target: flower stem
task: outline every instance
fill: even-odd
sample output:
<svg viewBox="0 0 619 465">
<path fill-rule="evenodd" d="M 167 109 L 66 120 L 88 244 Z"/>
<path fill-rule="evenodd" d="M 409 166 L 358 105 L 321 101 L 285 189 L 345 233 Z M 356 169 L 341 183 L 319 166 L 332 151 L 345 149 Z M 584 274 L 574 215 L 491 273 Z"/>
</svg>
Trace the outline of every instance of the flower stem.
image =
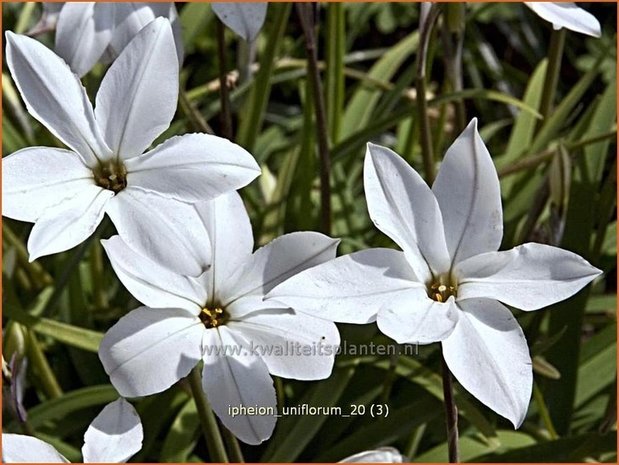
<svg viewBox="0 0 619 465">
<path fill-rule="evenodd" d="M 217 19 L 217 42 L 218 56 L 219 72 L 220 90 L 222 134 L 227 139 L 232 140 L 233 136 L 232 119 L 230 105 L 230 101 L 228 85 L 227 81 L 226 62 L 225 31 L 225 27 L 221 20 Z"/>
<path fill-rule="evenodd" d="M 316 120 L 316 132 L 318 144 L 320 167 L 321 228 L 323 233 L 330 234 L 331 226 L 331 218 L 330 157 L 326 114 L 321 80 L 318 67 L 316 38 L 315 34 L 314 3 L 298 3 L 295 4 L 305 38 L 306 51 L 308 60 L 308 77 L 313 95 Z"/>
<path fill-rule="evenodd" d="M 231 462 L 236 463 L 243 463 L 245 462 L 243 454 L 238 441 L 236 437 L 228 429 L 224 427 L 223 430 L 224 439 L 226 443 L 228 451 L 230 456 Z"/>
<path fill-rule="evenodd" d="M 210 405 L 203 391 L 202 386 L 200 370 L 197 365 L 191 372 L 189 376 L 189 382 L 200 420 L 204 437 L 206 441 L 210 457 L 214 462 L 225 463 L 229 462 L 217 421 Z"/>
<path fill-rule="evenodd" d="M 446 13 L 446 21 L 442 28 L 442 35 L 445 53 L 446 74 L 452 91 L 459 92 L 463 90 L 462 60 L 464 37 L 464 9 L 465 7 L 463 3 L 448 3 L 444 5 Z M 454 102 L 455 110 L 455 133 L 459 133 L 466 127 L 466 112 L 463 99 L 458 99 Z"/>
<path fill-rule="evenodd" d="M 458 413 L 453 394 L 453 383 L 451 373 L 443 356 L 441 356 L 442 372 L 443 389 L 447 431 L 447 437 L 449 460 L 450 463 L 459 463 L 458 427 Z"/>
<path fill-rule="evenodd" d="M 540 126 L 547 118 L 551 112 L 560 71 L 563 52 L 566 34 L 566 28 L 552 31 L 548 57 L 548 63 L 540 106 L 540 112 L 544 119 L 540 121 Z"/>
<path fill-rule="evenodd" d="M 426 21 L 422 24 L 421 29 L 419 48 L 417 60 L 416 92 L 417 104 L 417 114 L 419 122 L 420 132 L 420 138 L 424 170 L 427 182 L 431 184 L 435 177 L 435 171 L 432 141 L 428 112 L 426 78 L 428 48 L 433 29 L 440 12 L 440 8 L 438 4 L 432 4 L 431 8 Z"/>
<path fill-rule="evenodd" d="M 533 395 L 539 411 L 540 416 L 544 424 L 550 435 L 551 440 L 555 440 L 559 438 L 553 424 L 541 391 L 536 383 L 534 381 L 533 388 Z"/>
</svg>

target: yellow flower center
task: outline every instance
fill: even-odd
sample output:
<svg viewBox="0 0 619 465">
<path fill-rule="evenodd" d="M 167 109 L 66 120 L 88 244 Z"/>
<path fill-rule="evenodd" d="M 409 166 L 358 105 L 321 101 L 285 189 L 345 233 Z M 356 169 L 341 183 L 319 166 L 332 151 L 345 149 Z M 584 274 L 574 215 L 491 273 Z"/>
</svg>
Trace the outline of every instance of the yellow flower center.
<svg viewBox="0 0 619 465">
<path fill-rule="evenodd" d="M 216 328 L 225 324 L 228 320 L 228 314 L 222 308 L 217 306 L 218 307 L 210 308 L 206 307 L 202 308 L 200 315 L 199 314 L 200 319 L 206 328 Z"/>
<path fill-rule="evenodd" d="M 105 189 L 113 191 L 114 193 L 118 193 L 124 189 L 127 185 L 127 171 L 123 163 L 118 160 L 113 160 L 105 163 L 100 163 L 98 167 L 93 170 L 94 179 L 97 185 Z"/>
<path fill-rule="evenodd" d="M 428 295 L 432 300 L 439 302 L 446 302 L 450 296 L 457 297 L 457 283 L 455 282 L 447 276 L 440 276 L 432 281 L 432 282 L 427 285 L 427 289 Z"/>
</svg>

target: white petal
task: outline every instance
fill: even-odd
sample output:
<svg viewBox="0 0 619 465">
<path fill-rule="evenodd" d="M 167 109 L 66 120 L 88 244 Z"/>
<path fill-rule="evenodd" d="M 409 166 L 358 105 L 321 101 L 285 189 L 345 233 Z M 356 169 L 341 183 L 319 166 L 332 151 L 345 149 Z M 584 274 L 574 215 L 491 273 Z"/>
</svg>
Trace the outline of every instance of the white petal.
<svg viewBox="0 0 619 465">
<path fill-rule="evenodd" d="M 227 304 L 243 296 L 250 295 L 258 295 L 263 296 L 276 286 L 295 274 L 334 258 L 339 241 L 317 232 L 295 232 L 278 237 L 256 251 L 245 265 L 230 281 L 224 289 L 219 289 L 223 303 Z"/>
<path fill-rule="evenodd" d="M 282 377 L 303 380 L 313 380 L 324 379 L 330 376 L 333 368 L 335 353 L 340 341 L 339 332 L 334 323 L 305 315 L 288 312 L 262 312 L 245 317 L 238 321 L 229 321 L 228 327 L 239 332 L 258 349 L 271 374 Z"/>
<path fill-rule="evenodd" d="M 375 450 L 371 450 L 358 453 L 348 457 L 338 462 L 339 463 L 402 463 L 408 461 L 407 457 L 402 456 L 397 449 L 390 447 L 383 447 Z"/>
<path fill-rule="evenodd" d="M 241 198 L 236 191 L 222 195 L 211 201 L 199 203 L 195 205 L 199 215 L 208 232 L 211 244 L 212 266 L 206 274 L 208 293 L 209 297 L 216 298 L 218 289 L 224 289 L 231 276 L 245 265 L 251 257 L 253 248 L 253 233 L 248 214 Z"/>
<path fill-rule="evenodd" d="M 127 159 L 143 153 L 158 135 L 168 128 L 176 110 L 178 91 L 178 63 L 170 22 L 166 19 L 158 18 L 140 31 L 114 62 L 103 79 L 96 98 L 95 116 L 109 146 L 121 159 Z"/>
<path fill-rule="evenodd" d="M 477 131 L 477 120 L 473 119 L 447 151 L 432 189 L 439 203 L 445 227 L 445 235 L 452 263 L 456 263 L 477 254 L 497 250 L 502 240 L 503 226 L 500 187 L 497 173 L 489 153 Z"/>
<path fill-rule="evenodd" d="M 139 416 L 133 406 L 125 400 L 121 398 L 108 404 L 104 408 L 89 426 L 84 436 L 84 444 L 82 451 L 84 463 L 124 463 L 142 448 L 143 430 Z"/>
<path fill-rule="evenodd" d="M 462 386 L 484 404 L 513 423 L 516 429 L 521 425 L 526 415 L 532 391 L 532 370 L 531 361 L 525 337 L 520 327 L 510 311 L 498 302 L 486 299 L 473 299 L 457 302 L 461 310 L 457 324 L 452 334 L 442 342 L 443 354 L 450 370 Z"/>
<path fill-rule="evenodd" d="M 569 298 L 593 280 L 601 271 L 576 254 L 559 248 L 541 244 L 527 243 L 507 251 L 493 252 L 472 257 L 456 267 L 455 272 L 459 278 L 458 299 L 485 297 L 499 300 L 504 303 L 523 310 L 536 310 Z"/>
<path fill-rule="evenodd" d="M 527 6 L 543 19 L 552 23 L 555 29 L 565 28 L 588 35 L 595 37 L 601 37 L 601 27 L 599 21 L 591 14 L 574 3 L 568 2 L 563 3 L 545 2 L 525 2 L 526 7 Z"/>
<path fill-rule="evenodd" d="M 416 278 L 403 253 L 395 250 L 387 249 L 369 249 L 340 257 L 302 272 L 284 282 L 272 290 L 266 297 L 290 306 L 296 311 L 336 322 L 364 324 L 374 321 L 377 313 L 382 306 L 399 293 L 423 285 L 415 282 Z"/>
<path fill-rule="evenodd" d="M 385 301 L 377 316 L 377 324 L 382 333 L 390 337 L 400 344 L 410 343 L 427 344 L 444 340 L 450 335 L 456 324 L 458 317 L 458 311 L 452 296 L 443 304 L 430 299 L 423 288 L 416 288 L 399 294 Z"/>
<path fill-rule="evenodd" d="M 206 289 L 199 285 L 195 279 L 170 271 L 153 261 L 140 255 L 132 249 L 118 236 L 114 236 L 108 240 L 101 241 L 116 274 L 123 284 L 135 298 L 145 305 L 154 308 L 182 308 L 197 313 L 205 305 L 207 297 Z"/>
<path fill-rule="evenodd" d="M 443 222 L 437 201 L 429 187 L 416 171 L 409 166 L 399 155 L 387 148 L 368 143 L 364 165 L 364 188 L 370 216 L 377 227 L 396 242 L 405 253 L 420 282 L 427 282 L 431 277 L 431 273 L 440 274 L 448 271 L 450 262 L 444 237 Z"/>
<path fill-rule="evenodd" d="M 7 45 L 7 62 L 13 78 L 28 108 L 28 112 L 50 130 L 55 136 L 80 155 L 88 166 L 96 166 L 97 158 L 106 159 L 111 155 L 96 124 L 91 104 L 79 79 L 62 59 L 36 40 L 6 31 Z"/>
<path fill-rule="evenodd" d="M 74 72 L 80 76 L 85 75 L 99 60 L 108 45 L 111 38 L 114 18 L 112 9 L 107 4 L 102 8 L 97 8 L 97 14 L 95 14 L 95 2 L 89 2 L 77 3 L 67 2 L 59 14 L 55 37 L 55 50 L 58 55 L 64 58 Z"/>
<path fill-rule="evenodd" d="M 46 209 L 63 201 L 94 184 L 93 174 L 76 153 L 68 150 L 43 147 L 30 147 L 18 151 L 2 159 L 2 214 L 7 217 L 24 221 L 34 222 L 43 215 Z"/>
<path fill-rule="evenodd" d="M 247 151 L 226 139 L 206 134 L 187 134 L 171 138 L 151 151 L 139 157 L 127 161 L 128 183 L 134 186 L 156 191 L 166 196 L 189 202 L 210 200 L 226 192 L 238 189 L 248 184 L 260 174 L 260 169 L 255 160 Z"/>
<path fill-rule="evenodd" d="M 169 19 L 172 23 L 176 45 L 176 49 L 179 63 L 182 63 L 182 40 L 180 34 L 180 24 L 174 3 L 163 2 L 159 3 L 119 2 L 114 5 L 116 12 L 116 26 L 112 40 L 109 49 L 112 59 L 116 58 L 131 41 L 135 35 L 157 17 L 164 17 Z"/>
<path fill-rule="evenodd" d="M 128 187 L 115 196 L 107 208 L 107 212 L 126 244 L 140 254 L 177 273 L 198 276 L 206 270 L 210 263 L 210 244 L 207 233 L 194 207 L 188 204 L 164 197 L 154 193 Z"/>
<path fill-rule="evenodd" d="M 140 307 L 121 318 L 105 335 L 99 348 L 99 357 L 114 386 L 123 397 L 140 397 L 164 391 L 186 375 L 196 366 L 202 355 L 202 339 L 205 328 L 198 317 L 182 309 L 154 309 L 146 307 Z"/>
<path fill-rule="evenodd" d="M 31 232 L 28 242 L 28 249 L 31 262 L 40 257 L 68 250 L 86 240 L 95 230 L 103 218 L 106 205 L 115 194 L 111 191 L 103 189 L 93 184 L 82 187 L 74 196 L 48 208 L 42 216 L 38 218 Z"/>
<path fill-rule="evenodd" d="M 34 437 L 16 434 L 12 434 L 2 433 L 2 461 L 5 463 L 69 463 L 69 461 L 57 451 L 54 447 L 47 443 Z"/>
<path fill-rule="evenodd" d="M 272 380 L 267 367 L 262 359 L 251 351 L 248 343 L 243 337 L 225 327 L 208 331 L 204 343 L 205 350 L 203 374 L 203 388 L 213 409 L 223 423 L 234 435 L 247 444 L 257 445 L 270 437 L 276 424 L 276 395 Z M 232 416 L 229 411 L 229 407 L 240 407 L 238 406 L 271 409 L 272 413 Z M 231 355 L 232 350 L 238 350 L 241 352 Z"/>
<path fill-rule="evenodd" d="M 212 6 L 213 11 L 221 21 L 238 35 L 247 41 L 253 41 L 258 34 L 264 23 L 266 15 L 268 3 L 255 2 L 253 3 L 235 3 L 231 2 L 221 3 L 214 2 Z"/>
</svg>

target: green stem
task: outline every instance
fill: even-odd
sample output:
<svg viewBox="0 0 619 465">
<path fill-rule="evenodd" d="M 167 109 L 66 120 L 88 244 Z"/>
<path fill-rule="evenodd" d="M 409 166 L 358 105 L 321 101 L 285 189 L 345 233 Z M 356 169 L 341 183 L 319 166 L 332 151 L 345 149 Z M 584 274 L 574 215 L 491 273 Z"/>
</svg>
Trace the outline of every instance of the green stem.
<svg viewBox="0 0 619 465">
<path fill-rule="evenodd" d="M 308 60 L 308 78 L 311 85 L 316 121 L 316 136 L 318 144 L 320 168 L 321 227 L 322 232 L 329 235 L 331 228 L 331 189 L 330 185 L 331 171 L 331 166 L 328 136 L 328 130 L 322 85 L 318 67 L 317 50 L 315 31 L 314 3 L 296 3 L 297 10 L 305 38 L 306 51 Z"/>
<path fill-rule="evenodd" d="M 180 108 L 183 113 L 189 120 L 195 130 L 203 132 L 209 134 L 214 134 L 213 130 L 208 123 L 204 118 L 199 111 L 192 103 L 189 99 L 185 90 L 181 89 L 179 93 L 179 104 Z"/>
<path fill-rule="evenodd" d="M 202 383 L 200 370 L 197 365 L 191 372 L 189 376 L 189 382 L 197 409 L 204 437 L 206 441 L 210 457 L 214 462 L 223 463 L 229 463 L 228 458 L 216 418 L 202 388 Z"/>
<path fill-rule="evenodd" d="M 566 28 L 552 31 L 548 57 L 548 65 L 545 78 L 540 106 L 540 112 L 544 119 L 539 122 L 540 126 L 548 117 L 552 110 L 552 106 L 559 77 L 564 46 L 566 34 Z"/>
<path fill-rule="evenodd" d="M 244 105 L 244 112 L 247 116 L 240 120 L 236 139 L 239 144 L 249 151 L 253 150 L 259 133 L 260 133 L 271 89 L 271 81 L 275 64 L 288 22 L 291 7 L 291 3 L 284 3 L 280 4 L 272 4 L 268 10 L 273 19 L 267 40 L 266 46 L 262 55 L 258 72 L 252 84 L 251 92 Z"/>
<path fill-rule="evenodd" d="M 221 113 L 222 135 L 229 140 L 233 140 L 233 134 L 232 119 L 230 105 L 230 99 L 227 79 L 226 64 L 225 27 L 221 20 L 217 19 L 217 45 L 218 55 L 220 91 Z"/>
<path fill-rule="evenodd" d="M 499 169 L 498 170 L 498 174 L 500 178 L 506 177 L 527 169 L 533 168 L 543 163 L 552 159 L 556 151 L 555 146 L 538 153 L 528 156 L 524 156 L 517 162 Z M 615 137 L 617 134 L 616 128 L 614 130 L 572 143 L 566 143 L 565 145 L 566 149 L 573 151 L 604 140 Z"/>
<path fill-rule="evenodd" d="M 29 357 L 39 378 L 42 383 L 42 387 L 46 394 L 52 399 L 58 398 L 62 396 L 63 392 L 52 369 L 51 368 L 43 351 L 40 346 L 39 342 L 33 331 L 29 330 L 27 331 L 28 343 L 28 351 Z"/>
<path fill-rule="evenodd" d="M 102 247 L 99 241 L 94 241 L 90 253 L 90 267 L 93 291 L 93 297 L 96 309 L 103 310 L 108 308 L 108 301 L 103 280 L 104 270 Z"/>
<path fill-rule="evenodd" d="M 444 402 L 446 420 L 447 434 L 448 454 L 450 463 L 459 463 L 458 424 L 458 412 L 453 393 L 453 382 L 451 373 L 443 356 L 441 355 Z"/>
<path fill-rule="evenodd" d="M 223 430 L 224 439 L 226 443 L 231 460 L 231 462 L 236 463 L 243 463 L 245 462 L 243 454 L 238 441 L 236 437 L 228 429 L 224 427 Z"/>
<path fill-rule="evenodd" d="M 417 455 L 418 449 L 422 439 L 427 427 L 427 423 L 423 423 L 418 427 L 414 429 L 404 453 L 405 457 L 411 460 Z"/>
<path fill-rule="evenodd" d="M 345 48 L 345 24 L 344 5 L 341 3 L 329 3 L 327 13 L 327 28 L 329 40 L 327 44 L 327 52 L 326 63 L 322 63 L 325 67 L 327 71 L 326 80 L 326 95 L 329 125 L 331 130 L 330 135 L 332 142 L 336 143 L 339 141 L 343 112 L 345 92 L 345 77 L 344 70 Z"/>
<path fill-rule="evenodd" d="M 428 111 L 426 78 L 428 49 L 432 33 L 440 12 L 440 8 L 438 4 L 432 4 L 427 20 L 421 27 L 421 31 L 419 49 L 417 59 L 416 93 L 417 103 L 417 115 L 420 127 L 420 138 L 425 176 L 427 182 L 431 184 L 435 177 L 435 171 L 431 132 Z"/>
<path fill-rule="evenodd" d="M 380 399 L 382 403 L 388 403 L 392 388 L 394 383 L 396 379 L 396 371 L 398 363 L 399 357 L 399 353 L 395 353 L 391 355 L 389 362 L 389 368 L 383 382 L 382 390 Z"/>
<path fill-rule="evenodd" d="M 7 224 L 3 224 L 2 227 L 3 237 L 7 244 L 15 248 L 19 261 L 30 273 L 35 280 L 38 288 L 42 288 L 53 283 L 53 279 L 49 273 L 37 261 L 29 262 L 29 254 L 22 241 L 10 228 Z"/>
<path fill-rule="evenodd" d="M 546 404 L 544 400 L 543 395 L 537 384 L 534 381 L 533 388 L 533 395 L 539 411 L 540 416 L 544 424 L 550 435 L 551 440 L 555 440 L 559 438 L 559 436 L 556 431 L 553 424 L 548 411 Z"/>
<path fill-rule="evenodd" d="M 453 92 L 459 92 L 463 90 L 462 60 L 464 36 L 464 4 L 460 3 L 445 3 L 446 13 L 446 20 L 442 30 L 443 41 L 445 52 L 446 74 Z M 461 97 L 454 102 L 455 110 L 455 132 L 459 133 L 466 127 L 466 114 L 464 101 Z"/>
</svg>

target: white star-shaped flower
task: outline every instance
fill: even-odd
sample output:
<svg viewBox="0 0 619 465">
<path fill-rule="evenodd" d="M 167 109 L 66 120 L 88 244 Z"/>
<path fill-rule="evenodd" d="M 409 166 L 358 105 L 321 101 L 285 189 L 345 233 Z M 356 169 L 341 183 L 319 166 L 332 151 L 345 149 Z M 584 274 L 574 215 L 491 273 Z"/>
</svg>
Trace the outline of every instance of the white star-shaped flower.
<svg viewBox="0 0 619 465">
<path fill-rule="evenodd" d="M 399 463 L 408 462 L 409 460 L 405 457 L 396 449 L 392 447 L 382 447 L 377 449 L 361 452 L 348 457 L 338 462 L 339 463 Z"/>
<path fill-rule="evenodd" d="M 223 138 L 200 133 L 173 137 L 149 151 L 143 153 L 169 125 L 176 110 L 178 91 L 178 68 L 171 28 L 168 19 L 158 18 L 145 27 L 125 49 L 106 74 L 98 92 L 94 111 L 82 85 L 63 60 L 37 41 L 7 31 L 7 62 L 12 75 L 30 113 L 71 149 L 29 147 L 3 158 L 3 216 L 35 223 L 28 241 L 30 259 L 67 250 L 82 242 L 93 233 L 106 212 L 122 238 L 134 248 L 176 270 L 198 276 L 208 265 L 208 257 L 198 263 L 199 251 L 209 250 L 207 235 L 192 226 L 200 223 L 192 204 L 244 186 L 258 176 L 261 171 L 254 159 L 247 151 Z"/>
<path fill-rule="evenodd" d="M 185 376 L 203 359 L 203 388 L 214 410 L 225 426 L 246 443 L 257 444 L 270 437 L 275 425 L 276 396 L 271 375 L 304 380 L 324 379 L 330 375 L 334 361 L 334 349 L 339 343 L 339 333 L 334 323 L 294 312 L 289 307 L 263 301 L 264 294 L 297 272 L 334 258 L 337 241 L 315 232 L 298 232 L 285 235 L 252 253 L 253 238 L 248 216 L 238 194 L 230 193 L 197 206 L 212 239 L 212 267 L 198 279 L 178 275 L 135 253 L 117 236 L 102 242 L 115 271 L 128 290 L 147 307 L 138 308 L 122 318 L 106 334 L 100 346 L 99 356 L 115 388 L 125 397 L 144 396 L 163 391 Z M 272 409 L 264 414 L 232 416 L 227 408 L 239 405 Z"/>
<path fill-rule="evenodd" d="M 552 2 L 523 2 L 528 7 L 544 20 L 552 23 L 554 29 L 558 29 L 565 28 L 591 36 L 601 38 L 601 26 L 598 20 L 590 13 L 571 2 L 562 2 L 558 3 Z"/>
<path fill-rule="evenodd" d="M 517 428 L 525 417 L 532 389 L 532 370 L 530 357 L 524 334 L 510 311 L 502 303 L 524 310 L 536 310 L 570 297 L 601 273 L 578 255 L 555 247 L 530 242 L 507 251 L 497 251 L 502 239 L 502 213 L 499 180 L 491 158 L 477 131 L 477 121 L 473 120 L 447 151 L 438 176 L 431 189 L 405 161 L 389 149 L 369 143 L 364 165 L 364 184 L 369 213 L 375 225 L 397 243 L 403 251 L 375 248 L 340 257 L 294 276 L 271 291 L 266 298 L 290 305 L 296 310 L 334 321 L 361 324 L 376 320 L 380 330 L 400 343 L 427 343 L 441 341 L 446 362 L 462 386 L 490 408 L 509 419 Z"/>
<path fill-rule="evenodd" d="M 84 444 L 82 448 L 83 463 L 124 463 L 142 448 L 143 430 L 139 416 L 131 404 L 121 398 L 104 407 L 88 428 L 84 436 Z M 70 463 L 53 446 L 35 437 L 16 434 L 2 433 L 2 458 L 4 463 Z"/>
<path fill-rule="evenodd" d="M 78 76 L 84 76 L 99 61 L 109 63 L 117 57 L 139 31 L 157 17 L 169 18 L 174 33 L 178 62 L 182 62 L 183 50 L 180 23 L 174 3 L 148 3 L 126 2 L 113 3 L 101 2 L 66 2 L 57 14 L 55 42 L 55 52 L 64 59 Z"/>
</svg>

